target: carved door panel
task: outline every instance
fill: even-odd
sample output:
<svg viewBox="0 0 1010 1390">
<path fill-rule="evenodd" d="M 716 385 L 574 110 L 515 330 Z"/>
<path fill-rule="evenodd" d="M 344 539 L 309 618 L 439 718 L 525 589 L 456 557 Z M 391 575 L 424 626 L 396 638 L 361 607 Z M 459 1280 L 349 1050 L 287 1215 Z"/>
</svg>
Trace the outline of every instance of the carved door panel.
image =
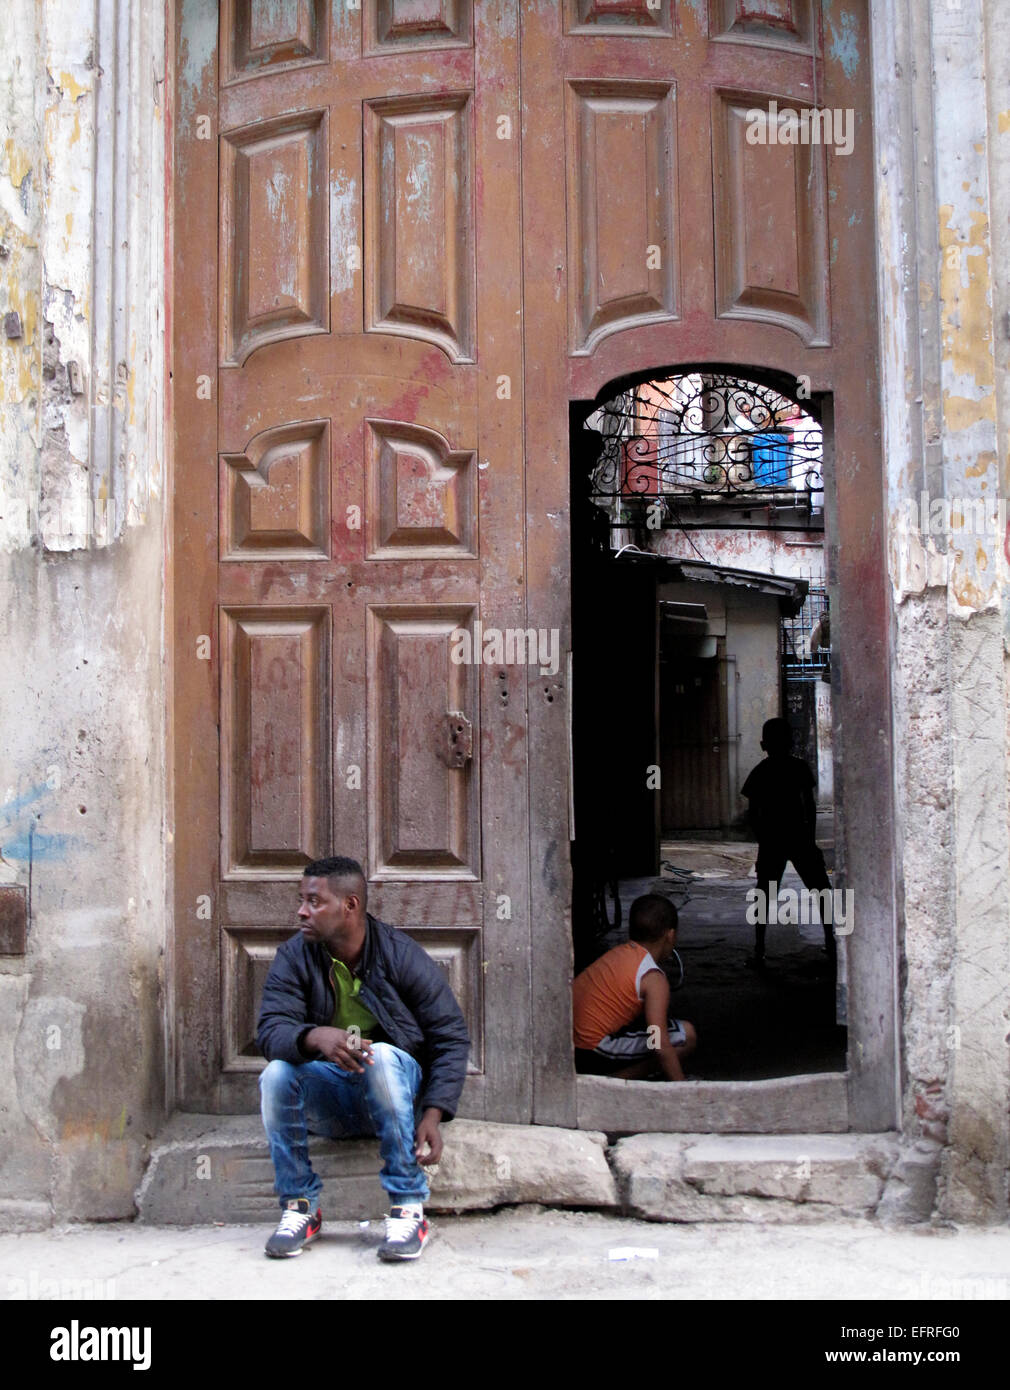
<svg viewBox="0 0 1010 1390">
<path fill-rule="evenodd" d="M 522 380 L 518 142 L 499 118 L 518 124 L 516 2 L 474 6 L 470 0 L 379 0 L 359 10 L 325 0 L 221 0 L 219 26 L 206 0 L 181 0 L 177 32 L 174 404 L 176 427 L 176 982 L 179 1092 L 186 1108 L 241 1110 L 255 1105 L 259 1057 L 253 1044 L 259 992 L 275 948 L 293 929 L 296 887 L 304 863 L 328 853 L 352 854 L 366 865 L 370 911 L 411 933 L 445 968 L 467 1016 L 474 1044 L 463 1112 L 519 1121 L 530 1118 L 528 846 L 524 687 L 507 667 L 455 662 L 454 631 L 524 626 Z"/>
<path fill-rule="evenodd" d="M 858 736 L 872 730 L 882 757 L 880 778 L 842 768 L 842 801 L 855 811 L 843 833 L 847 872 L 857 883 L 865 927 L 850 942 L 852 957 L 867 962 L 853 1012 L 859 1124 L 892 1124 L 894 1045 L 890 850 L 874 842 L 874 826 L 887 822 L 886 760 L 888 715 L 886 577 L 882 536 L 870 66 L 867 5 L 793 0 L 559 0 L 522 6 L 524 331 L 528 364 L 537 364 L 536 390 L 526 393 L 529 623 L 568 630 L 569 596 L 555 582 L 568 560 L 570 403 L 585 403 L 574 428 L 621 380 L 705 363 L 749 367 L 793 395 L 814 399 L 825 423 L 832 557 L 832 620 L 842 627 L 839 722 Z M 556 866 L 566 861 L 565 700 L 534 691 L 530 706 L 532 917 L 549 922 L 568 883 Z M 552 1007 L 568 958 L 568 942 L 551 936 L 533 955 L 537 1118 L 573 1124 L 576 1106 L 569 1078 L 554 1062 L 571 1035 L 567 1010 Z M 577 1085 L 579 1122 L 618 1128 L 622 1102 L 582 1104 L 600 1085 L 585 1077 Z M 652 1123 L 676 1128 L 678 1099 L 656 1097 Z M 601 796 L 612 783 L 606 753 L 600 753 Z"/>
</svg>

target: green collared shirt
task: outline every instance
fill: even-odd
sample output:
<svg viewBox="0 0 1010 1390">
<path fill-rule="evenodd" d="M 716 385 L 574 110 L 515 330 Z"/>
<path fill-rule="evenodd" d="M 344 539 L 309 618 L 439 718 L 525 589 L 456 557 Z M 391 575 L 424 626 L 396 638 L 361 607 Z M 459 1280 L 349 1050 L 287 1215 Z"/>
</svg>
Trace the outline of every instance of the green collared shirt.
<svg viewBox="0 0 1010 1390">
<path fill-rule="evenodd" d="M 332 957 L 331 977 L 336 998 L 332 1027 L 347 1030 L 353 1027 L 358 1028 L 362 1037 L 373 1039 L 379 1026 L 375 1016 L 359 1001 L 361 979 L 353 975 L 345 963 Z"/>
</svg>

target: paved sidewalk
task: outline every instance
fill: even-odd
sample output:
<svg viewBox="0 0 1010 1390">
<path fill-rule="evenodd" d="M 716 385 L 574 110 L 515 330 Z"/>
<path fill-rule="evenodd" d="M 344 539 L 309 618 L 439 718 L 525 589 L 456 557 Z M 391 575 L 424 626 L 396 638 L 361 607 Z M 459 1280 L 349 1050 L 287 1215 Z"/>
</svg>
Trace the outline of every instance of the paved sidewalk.
<svg viewBox="0 0 1010 1390">
<path fill-rule="evenodd" d="M 325 1223 L 321 1239 L 295 1259 L 272 1261 L 262 1253 L 271 1226 L 157 1228 L 121 1223 L 0 1237 L 0 1298 L 42 1299 L 447 1299 L 852 1299 L 1010 1299 L 1010 1229 L 885 1229 L 855 1222 L 802 1226 L 662 1225 L 602 1214 L 525 1207 L 478 1215 L 434 1219 L 435 1237 L 418 1263 L 388 1267 L 379 1263 L 373 1249 L 381 1238 L 381 1223 Z M 657 1257 L 614 1261 L 608 1256 L 623 1246 L 657 1251 Z"/>
</svg>

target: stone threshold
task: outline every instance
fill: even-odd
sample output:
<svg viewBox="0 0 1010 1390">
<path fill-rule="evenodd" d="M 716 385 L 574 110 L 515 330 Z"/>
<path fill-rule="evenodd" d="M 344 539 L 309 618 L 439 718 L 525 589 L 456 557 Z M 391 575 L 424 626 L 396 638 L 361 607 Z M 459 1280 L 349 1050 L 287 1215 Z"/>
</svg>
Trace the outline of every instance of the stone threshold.
<svg viewBox="0 0 1010 1390">
<path fill-rule="evenodd" d="M 458 1213 L 524 1204 L 605 1210 L 657 1221 L 804 1222 L 827 1218 L 878 1218 L 899 1222 L 928 1220 L 932 1210 L 939 1150 L 931 1146 L 905 1146 L 897 1134 L 720 1135 L 639 1133 L 609 1144 L 603 1132 L 458 1119 L 443 1127 L 446 1149 L 432 1177 L 429 1211 Z M 156 1139 L 136 1200 L 139 1221 L 153 1225 L 265 1223 L 277 1220 L 272 1165 L 258 1116 L 205 1116 L 175 1114 Z M 386 1196 L 378 1180 L 378 1144 L 373 1140 L 330 1141 L 310 1139 L 313 1165 L 324 1181 L 324 1215 L 333 1220 L 371 1220 L 387 1210 Z"/>
</svg>

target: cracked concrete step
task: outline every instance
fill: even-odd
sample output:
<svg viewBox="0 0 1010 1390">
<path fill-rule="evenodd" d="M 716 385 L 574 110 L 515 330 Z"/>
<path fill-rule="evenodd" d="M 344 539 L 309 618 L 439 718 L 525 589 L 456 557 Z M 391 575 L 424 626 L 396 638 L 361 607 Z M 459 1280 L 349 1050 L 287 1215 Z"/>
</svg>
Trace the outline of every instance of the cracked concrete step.
<svg viewBox="0 0 1010 1390">
<path fill-rule="evenodd" d="M 513 1204 L 616 1208 L 618 1191 L 607 1163 L 604 1134 L 534 1126 L 516 1126 L 458 1119 L 442 1127 L 445 1149 L 432 1178 L 432 1195 L 428 1205 L 432 1211 L 464 1211 Z M 140 1221 L 153 1225 L 190 1225 L 211 1222 L 242 1223 L 277 1220 L 277 1200 L 273 1190 L 273 1169 L 259 1117 L 175 1115 L 157 1138 L 136 1201 Z M 325 1214 L 332 1219 L 373 1219 L 387 1208 L 387 1199 L 377 1177 L 381 1162 L 376 1140 L 351 1140 L 335 1142 L 314 1138 L 309 1141 L 313 1166 L 325 1182 Z"/>
<path fill-rule="evenodd" d="M 867 1217 L 877 1212 L 892 1177 L 889 1215 L 898 1220 L 926 1219 L 915 1211 L 900 1209 L 895 1192 L 907 1188 L 907 1175 L 897 1173 L 900 1143 L 896 1134 L 721 1136 L 640 1134 L 621 1139 L 610 1154 L 625 1212 L 648 1219 L 679 1222 L 722 1221 L 792 1222 L 844 1217 Z"/>
<path fill-rule="evenodd" d="M 622 1138 L 608 1151 L 603 1133 L 457 1120 L 443 1128 L 445 1151 L 432 1180 L 431 1211 L 457 1212 L 521 1204 L 622 1209 L 628 1214 L 662 1222 L 807 1222 L 826 1218 L 871 1217 L 898 1222 L 925 1220 L 931 1211 L 938 1153 L 902 1146 L 896 1134 L 739 1135 L 639 1134 Z M 156 1142 L 136 1200 L 140 1221 L 153 1225 L 268 1222 L 277 1218 L 272 1166 L 258 1116 L 176 1116 L 170 1120 Z M 381 1162 L 375 1140 L 332 1142 L 315 1138 L 309 1141 L 315 1169 L 325 1181 L 324 1214 L 331 1219 L 374 1219 L 388 1203 L 377 1177 Z"/>
</svg>

